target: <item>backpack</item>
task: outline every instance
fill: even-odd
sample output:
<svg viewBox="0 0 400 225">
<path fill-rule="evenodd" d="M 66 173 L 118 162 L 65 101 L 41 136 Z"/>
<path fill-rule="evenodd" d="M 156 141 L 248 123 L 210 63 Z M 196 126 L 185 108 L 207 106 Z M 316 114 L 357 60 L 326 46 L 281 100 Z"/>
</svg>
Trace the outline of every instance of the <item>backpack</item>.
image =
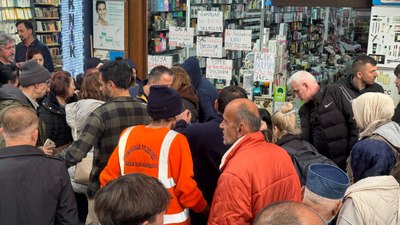
<svg viewBox="0 0 400 225">
<path fill-rule="evenodd" d="M 307 175 L 309 166 L 314 163 L 319 163 L 332 165 L 336 166 L 336 164 L 331 160 L 319 153 L 317 151 L 314 146 L 309 143 L 305 141 L 303 141 L 303 146 L 299 149 L 298 150 L 288 146 L 280 146 L 283 148 L 287 151 L 291 158 L 298 175 L 302 186 L 306 184 Z"/>
</svg>

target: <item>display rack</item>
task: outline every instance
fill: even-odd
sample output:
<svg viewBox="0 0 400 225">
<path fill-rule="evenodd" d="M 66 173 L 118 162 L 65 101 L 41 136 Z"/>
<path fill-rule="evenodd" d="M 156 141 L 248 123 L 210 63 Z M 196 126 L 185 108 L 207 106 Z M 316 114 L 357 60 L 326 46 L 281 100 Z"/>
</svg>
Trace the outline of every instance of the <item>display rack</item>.
<svg viewBox="0 0 400 225">
<path fill-rule="evenodd" d="M 237 29 L 252 30 L 252 42 L 254 43 L 259 36 L 260 32 L 261 2 L 256 0 L 215 0 L 211 1 L 203 0 L 191 0 L 190 5 L 190 27 L 196 28 L 197 24 L 198 12 L 203 11 L 218 11 L 223 12 L 224 29 Z M 239 74 L 240 69 L 243 65 L 244 56 L 248 52 L 244 51 L 224 50 L 223 53 L 222 59 L 227 59 L 232 60 L 233 66 L 232 75 L 236 78 Z M 196 31 L 196 36 L 220 37 L 224 38 L 224 33 L 204 32 Z M 225 84 L 224 81 L 214 79 L 214 84 L 219 88 L 230 84 Z M 200 64 L 202 69 L 206 68 L 206 57 L 199 57 Z M 196 47 L 189 49 L 189 56 L 196 56 Z"/>
<path fill-rule="evenodd" d="M 20 42 L 19 35 L 18 37 L 15 22 L 18 20 L 32 20 L 33 18 L 31 6 L 31 0 L 0 0 L 0 30 L 5 32 L 11 36 L 15 39 L 17 43 Z"/>
<path fill-rule="evenodd" d="M 172 26 L 177 26 L 186 27 L 186 0 L 174 0 L 170 1 L 160 0 L 153 0 L 148 2 L 148 8 L 149 10 L 148 15 L 149 19 L 148 36 L 149 37 L 148 44 L 148 55 L 157 55 L 172 56 L 173 59 L 172 64 L 174 65 L 178 64 L 184 60 L 185 56 L 185 49 L 180 47 L 171 46 L 168 44 L 169 36 L 169 28 Z"/>
<path fill-rule="evenodd" d="M 53 58 L 53 61 L 59 61 L 61 58 L 61 31 L 60 10 L 59 8 L 60 4 L 60 0 L 34 0 L 34 12 L 35 28 L 36 38 L 44 43 L 48 46 Z"/>
</svg>

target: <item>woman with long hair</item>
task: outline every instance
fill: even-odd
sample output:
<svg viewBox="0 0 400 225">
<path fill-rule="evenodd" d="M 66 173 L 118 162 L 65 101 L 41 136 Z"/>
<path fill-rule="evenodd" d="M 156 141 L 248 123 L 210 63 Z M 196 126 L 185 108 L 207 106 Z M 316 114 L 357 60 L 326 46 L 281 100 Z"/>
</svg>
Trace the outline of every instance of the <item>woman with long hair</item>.
<svg viewBox="0 0 400 225">
<path fill-rule="evenodd" d="M 73 140 L 77 140 L 83 129 L 87 118 L 94 110 L 103 104 L 105 99 L 102 92 L 100 89 L 99 73 L 98 69 L 90 69 L 83 77 L 79 94 L 79 101 L 71 103 L 66 105 L 66 118 L 67 122 L 71 129 Z M 85 195 L 87 189 L 87 185 L 83 183 L 79 183 L 79 181 L 75 179 L 76 166 L 71 166 L 68 170 L 71 179 L 71 183 L 74 190 L 78 208 L 78 214 L 80 222 L 85 222 L 88 211 L 87 206 L 87 199 Z M 87 155 L 87 157 L 83 161 L 87 160 L 91 162 L 93 157 L 93 148 Z M 85 171 L 89 173 L 91 171 Z"/>
</svg>

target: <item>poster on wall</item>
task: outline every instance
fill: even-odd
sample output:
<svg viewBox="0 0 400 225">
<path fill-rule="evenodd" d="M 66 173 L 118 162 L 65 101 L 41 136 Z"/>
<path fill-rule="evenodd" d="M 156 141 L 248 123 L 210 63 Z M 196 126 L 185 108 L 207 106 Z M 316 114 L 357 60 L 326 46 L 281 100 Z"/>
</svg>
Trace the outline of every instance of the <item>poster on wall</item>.
<svg viewBox="0 0 400 225">
<path fill-rule="evenodd" d="M 219 11 L 199 11 L 198 14 L 197 31 L 216 32 L 223 32 L 223 12 Z"/>
<path fill-rule="evenodd" d="M 397 105 L 400 99 L 400 94 L 399 96 L 397 88 L 395 84 L 396 77 L 393 72 L 395 70 L 391 68 L 378 68 L 377 73 L 378 71 L 378 76 L 376 80 L 375 81 L 383 87 L 384 91 L 384 93 L 389 95 L 393 100 L 395 105 Z"/>
<path fill-rule="evenodd" d="M 94 48 L 104 49 L 109 50 L 115 50 L 124 51 L 124 1 L 103 1 L 93 0 L 93 44 Z"/>
<path fill-rule="evenodd" d="M 252 31 L 250 30 L 234 30 L 226 29 L 225 32 L 225 49 L 228 50 L 250 51 L 251 51 L 252 37 Z"/>
<path fill-rule="evenodd" d="M 370 25 L 369 30 L 368 55 L 374 58 L 378 62 L 378 66 L 388 68 L 393 68 L 400 64 L 400 8 L 392 6 L 391 7 L 385 6 L 372 6 Z"/>
<path fill-rule="evenodd" d="M 197 36 L 196 53 L 198 57 L 207 57 L 222 58 L 223 47 L 222 46 L 223 42 L 223 38 L 219 37 L 215 37 Z"/>
<path fill-rule="evenodd" d="M 162 65 L 163 66 L 170 68 L 174 65 L 172 65 L 173 61 L 173 56 L 157 55 L 148 55 L 148 73 L 150 73 L 150 72 L 154 67 Z"/>
</svg>

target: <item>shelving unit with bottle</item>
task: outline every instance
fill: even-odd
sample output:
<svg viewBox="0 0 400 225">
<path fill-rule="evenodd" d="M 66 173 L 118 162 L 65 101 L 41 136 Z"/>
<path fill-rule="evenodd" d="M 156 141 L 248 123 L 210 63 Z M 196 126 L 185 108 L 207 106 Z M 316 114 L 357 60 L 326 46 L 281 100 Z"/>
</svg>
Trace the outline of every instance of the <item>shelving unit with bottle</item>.
<svg viewBox="0 0 400 225">
<path fill-rule="evenodd" d="M 258 38 L 260 31 L 261 5 L 261 1 L 253 0 L 211 0 L 213 1 L 205 0 L 191 0 L 190 5 L 190 27 L 197 28 L 197 17 L 199 11 L 218 11 L 223 12 L 224 29 L 239 29 L 252 30 L 252 37 L 253 43 Z M 223 59 L 231 59 L 233 62 L 233 72 L 232 70 L 233 77 L 239 75 L 239 71 L 243 64 L 243 59 L 247 52 L 243 51 L 223 50 Z M 213 33 L 196 31 L 196 35 L 199 36 L 224 37 L 223 33 Z M 206 58 L 199 58 L 200 64 L 203 69 L 205 69 L 206 63 Z M 196 47 L 190 49 L 190 56 L 196 55 Z M 216 80 L 213 83 L 217 86 L 216 82 L 221 82 Z"/>
<path fill-rule="evenodd" d="M 35 18 L 34 16 L 36 28 L 35 32 L 37 39 L 41 41 L 46 44 L 49 48 L 52 55 L 53 59 L 59 61 L 61 58 L 61 30 L 60 11 L 59 6 L 60 8 L 60 0 L 34 0 L 34 8 Z"/>
<path fill-rule="evenodd" d="M 186 0 L 152 0 L 148 2 L 148 10 L 149 8 L 148 17 L 149 24 L 148 33 L 149 42 L 148 44 L 149 48 L 148 55 L 164 55 L 173 56 L 173 64 L 175 65 L 183 61 L 185 57 L 185 49 L 180 47 L 169 46 L 168 42 L 169 36 L 169 30 L 170 26 L 177 26 L 186 27 Z"/>
</svg>

